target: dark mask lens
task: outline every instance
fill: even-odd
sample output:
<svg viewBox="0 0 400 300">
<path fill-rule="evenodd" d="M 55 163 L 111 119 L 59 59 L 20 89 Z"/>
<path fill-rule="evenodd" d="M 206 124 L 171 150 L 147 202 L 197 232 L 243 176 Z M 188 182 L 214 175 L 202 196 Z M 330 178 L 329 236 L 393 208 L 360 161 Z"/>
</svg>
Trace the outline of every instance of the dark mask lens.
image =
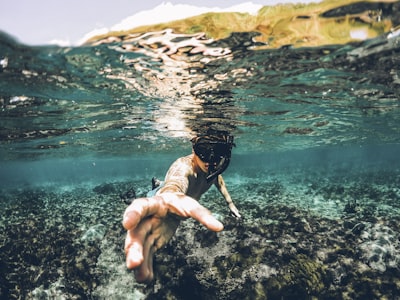
<svg viewBox="0 0 400 300">
<path fill-rule="evenodd" d="M 196 146 L 195 144 L 194 150 L 197 156 L 199 156 L 201 160 L 205 162 L 209 162 L 211 154 L 211 147 L 210 149 L 209 145 L 203 144 L 197 144 Z"/>
<path fill-rule="evenodd" d="M 230 156 L 230 152 L 229 145 L 225 144 L 215 144 L 213 147 L 214 154 L 218 159 L 218 161 L 224 157 L 226 157 Z"/>
<path fill-rule="evenodd" d="M 231 156 L 230 155 L 229 146 L 226 144 L 214 143 L 216 144 L 197 144 L 194 149 L 196 154 L 199 156 L 202 161 L 209 163 L 217 164 L 225 157 Z"/>
</svg>

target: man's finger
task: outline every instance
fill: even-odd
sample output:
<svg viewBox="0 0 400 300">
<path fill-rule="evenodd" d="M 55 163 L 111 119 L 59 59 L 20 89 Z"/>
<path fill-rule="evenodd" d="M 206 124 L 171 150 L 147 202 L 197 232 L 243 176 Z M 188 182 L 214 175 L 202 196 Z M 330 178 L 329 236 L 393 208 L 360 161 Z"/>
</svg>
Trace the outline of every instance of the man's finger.
<svg viewBox="0 0 400 300">
<path fill-rule="evenodd" d="M 130 233 L 128 232 L 125 244 L 126 260 L 126 264 L 128 269 L 132 269 L 137 267 L 143 263 L 143 258 L 144 260 L 143 253 L 143 245 L 137 242 L 132 242 L 131 238 L 129 237 Z"/>
<path fill-rule="evenodd" d="M 141 220 L 147 217 L 155 214 L 159 214 L 164 211 L 162 208 L 162 203 L 160 203 L 164 200 L 160 197 L 153 197 L 149 198 L 143 198 L 135 199 L 129 207 L 125 210 L 123 220 L 123 225 L 126 230 L 132 229 L 136 227 Z"/>
<path fill-rule="evenodd" d="M 223 230 L 224 227 L 223 224 L 214 217 L 209 210 L 204 207 L 200 205 L 198 205 L 200 206 L 196 209 L 190 212 L 191 217 L 196 220 L 198 221 L 210 230 L 218 232 Z"/>
<path fill-rule="evenodd" d="M 143 262 L 135 272 L 135 276 L 137 281 L 140 282 L 148 282 L 152 280 L 154 275 L 153 274 L 153 256 L 155 251 L 154 244 L 156 238 L 155 234 L 150 234 L 146 239 L 144 243 L 143 250 L 143 258 L 144 256 Z"/>
<path fill-rule="evenodd" d="M 168 198 L 169 209 L 171 212 L 183 217 L 191 217 L 196 220 L 202 224 L 210 230 L 219 232 L 223 230 L 223 224 L 216 219 L 211 213 L 208 209 L 203 206 L 197 201 L 189 196 L 185 196 L 179 195 L 180 196 L 169 195 Z"/>
<path fill-rule="evenodd" d="M 135 229 L 128 230 L 125 242 L 126 262 L 129 269 L 135 268 L 140 265 L 143 261 L 145 255 L 143 253 L 145 245 L 145 241 L 147 236 L 152 230 L 152 222 L 151 218 L 147 218 L 140 223 Z"/>
</svg>

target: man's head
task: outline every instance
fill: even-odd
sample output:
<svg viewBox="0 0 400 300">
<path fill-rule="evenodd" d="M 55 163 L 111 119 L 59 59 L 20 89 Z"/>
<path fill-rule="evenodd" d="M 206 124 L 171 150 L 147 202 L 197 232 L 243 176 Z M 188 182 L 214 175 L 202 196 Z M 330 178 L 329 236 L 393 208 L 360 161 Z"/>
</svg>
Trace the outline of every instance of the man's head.
<svg viewBox="0 0 400 300">
<path fill-rule="evenodd" d="M 233 136 L 226 134 L 207 134 L 203 135 L 199 135 L 191 139 L 192 144 L 194 153 L 200 160 L 206 164 L 208 168 L 207 171 L 208 172 L 207 179 L 209 182 L 215 178 L 224 171 L 225 171 L 228 166 L 230 162 L 231 154 L 232 147 L 236 145 L 233 142 Z"/>
</svg>

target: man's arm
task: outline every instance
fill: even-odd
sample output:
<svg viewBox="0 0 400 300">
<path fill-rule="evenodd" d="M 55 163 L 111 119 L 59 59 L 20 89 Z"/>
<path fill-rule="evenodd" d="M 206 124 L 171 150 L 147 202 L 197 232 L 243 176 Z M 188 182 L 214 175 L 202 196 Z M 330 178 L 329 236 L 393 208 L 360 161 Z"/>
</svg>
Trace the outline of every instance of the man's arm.
<svg viewBox="0 0 400 300">
<path fill-rule="evenodd" d="M 233 215 L 237 218 L 241 218 L 241 216 L 238 210 L 233 202 L 229 193 L 227 189 L 224 181 L 222 175 L 218 175 L 217 179 L 215 183 L 215 184 L 217 188 L 223 196 L 227 203 Z"/>
<path fill-rule="evenodd" d="M 128 268 L 135 269 L 135 275 L 138 282 L 147 282 L 152 280 L 153 276 L 153 256 L 155 252 L 167 243 L 174 234 L 180 222 L 178 217 L 186 218 L 190 217 L 198 221 L 212 231 L 219 231 L 223 230 L 223 225 L 216 219 L 212 215 L 210 211 L 201 205 L 194 199 L 183 194 L 177 193 L 165 193 L 161 195 L 148 198 L 142 198 L 134 200 L 124 213 L 123 225 L 127 232 L 125 243 L 126 263 Z"/>
</svg>

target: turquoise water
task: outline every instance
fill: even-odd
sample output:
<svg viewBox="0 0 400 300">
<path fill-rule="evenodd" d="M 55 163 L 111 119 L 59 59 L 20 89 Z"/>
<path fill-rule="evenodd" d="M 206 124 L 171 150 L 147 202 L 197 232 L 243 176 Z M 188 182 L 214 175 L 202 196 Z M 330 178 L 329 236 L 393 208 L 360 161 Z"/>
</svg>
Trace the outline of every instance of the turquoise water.
<svg viewBox="0 0 400 300">
<path fill-rule="evenodd" d="M 1 76 L 1 160 L 7 167 L 21 162 L 44 161 L 43 166 L 54 164 L 60 159 L 66 173 L 75 172 L 78 181 L 80 169 L 88 169 L 85 161 L 114 160 L 140 161 L 159 155 L 179 156 L 190 151 L 188 141 L 191 136 L 210 127 L 231 132 L 237 141 L 236 155 L 263 154 L 270 156 L 279 153 L 308 149 L 336 149 L 340 151 L 341 147 L 354 147 L 355 151 L 368 151 L 376 146 L 389 152 L 399 144 L 398 59 L 398 37 L 382 37 L 362 43 L 314 48 L 267 50 L 253 50 L 249 34 L 238 34 L 223 42 L 210 43 L 200 36 L 183 36 L 167 32 L 147 33 L 122 43 L 70 48 L 23 46 L 3 34 L 1 52 L 2 69 Z M 204 45 L 203 53 L 190 54 L 187 49 L 191 43 Z M 161 50 L 163 45 L 177 44 L 187 42 L 182 49 Z M 7 180 L 18 181 L 18 174 Z M 70 170 L 67 166 L 69 159 L 73 161 Z M 48 177 L 58 176 L 50 170 Z M 378 152 L 374 157 L 383 158 Z M 158 48 L 153 49 L 155 43 L 159 43 Z M 105 180 L 110 176 L 104 172 Z M 31 164 L 32 168 L 41 164 Z"/>
<path fill-rule="evenodd" d="M 332 299 L 369 299 L 383 297 L 398 299 L 400 271 L 398 267 L 400 255 L 398 219 L 400 207 L 400 181 L 399 40 L 398 31 L 365 42 L 310 48 L 285 48 L 273 50 L 257 50 L 251 33 L 235 34 L 222 41 L 210 42 L 201 35 L 180 35 L 164 31 L 136 35 L 119 42 L 68 48 L 50 46 L 32 47 L 20 44 L 4 34 L 0 35 L 0 169 L 2 258 L 1 262 L 0 293 L 7 298 L 26 298 L 49 299 L 56 297 L 100 298 L 163 297 L 170 294 L 177 299 L 185 299 L 191 286 L 196 292 L 194 298 L 234 299 L 242 296 L 233 293 L 229 286 L 260 299 L 267 293 L 271 299 L 316 296 Z M 124 267 L 122 246 L 124 235 L 120 222 L 125 206 L 121 201 L 121 193 L 133 188 L 139 197 L 149 189 L 151 176 L 163 177 L 170 163 L 177 157 L 191 152 L 189 137 L 210 128 L 229 131 L 235 138 L 233 161 L 224 175 L 230 191 L 245 219 L 240 226 L 230 219 L 222 200 L 211 190 L 202 201 L 226 223 L 226 230 L 215 243 L 198 225 L 188 222 L 167 248 L 160 252 L 155 287 L 138 286 Z M 96 245 L 87 246 L 85 231 L 100 223 L 101 233 Z M 274 280 L 283 280 L 293 267 L 304 270 L 300 279 L 291 276 L 292 285 L 278 287 Z M 251 262 L 249 256 L 257 257 L 261 252 L 253 249 L 263 249 L 263 258 Z M 205 253 L 217 253 L 213 262 L 203 257 Z M 200 45 L 201 51 L 191 54 L 190 49 Z M 191 258 L 200 257 L 197 265 Z M 21 275 L 28 269 L 30 276 Z"/>
</svg>

